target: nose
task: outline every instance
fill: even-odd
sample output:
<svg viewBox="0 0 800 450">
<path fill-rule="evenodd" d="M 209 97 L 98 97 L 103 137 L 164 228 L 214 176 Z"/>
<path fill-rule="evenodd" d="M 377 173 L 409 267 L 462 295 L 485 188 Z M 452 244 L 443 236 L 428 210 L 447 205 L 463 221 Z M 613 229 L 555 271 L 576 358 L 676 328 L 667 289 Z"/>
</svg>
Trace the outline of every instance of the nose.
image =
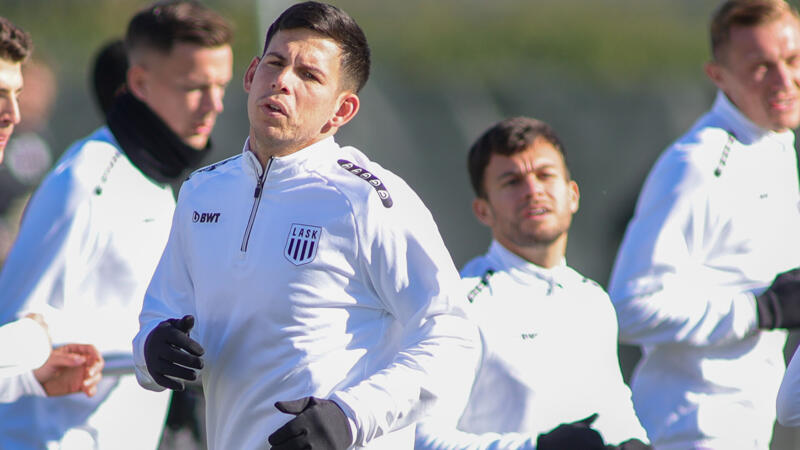
<svg viewBox="0 0 800 450">
<path fill-rule="evenodd" d="M 797 69 L 788 64 L 783 63 L 777 65 L 774 73 L 774 77 L 773 81 L 776 87 L 785 88 L 797 87 L 800 76 Z"/>
<path fill-rule="evenodd" d="M 540 182 L 534 174 L 528 174 L 524 179 L 524 186 L 526 190 L 526 194 L 530 196 L 535 196 L 543 192 L 543 183 Z"/>
<path fill-rule="evenodd" d="M 17 95 L 11 93 L 7 96 L 0 97 L 0 121 L 5 126 L 19 124 L 21 117 Z"/>
<path fill-rule="evenodd" d="M 203 110 L 209 112 L 221 113 L 224 109 L 223 101 L 225 92 L 225 87 L 223 86 L 213 85 L 204 90 L 202 102 L 203 102 Z"/>
<path fill-rule="evenodd" d="M 285 67 L 275 75 L 271 86 L 273 91 L 283 93 L 289 93 L 288 82 L 288 78 L 291 72 L 290 73 L 289 67 Z"/>
</svg>

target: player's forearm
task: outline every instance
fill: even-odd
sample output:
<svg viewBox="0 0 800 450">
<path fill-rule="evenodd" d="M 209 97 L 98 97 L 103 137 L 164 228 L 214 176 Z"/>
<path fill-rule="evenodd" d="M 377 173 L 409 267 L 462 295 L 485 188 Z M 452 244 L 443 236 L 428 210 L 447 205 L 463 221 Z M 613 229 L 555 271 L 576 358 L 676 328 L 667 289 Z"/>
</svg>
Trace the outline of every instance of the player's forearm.
<svg viewBox="0 0 800 450">
<path fill-rule="evenodd" d="M 479 357 L 480 344 L 476 328 L 472 323 L 461 317 L 449 314 L 440 314 L 426 320 L 414 343 L 401 350 L 390 365 L 356 385 L 334 393 L 332 397 L 356 423 L 359 432 L 354 437 L 356 445 L 363 445 L 375 438 L 416 422 L 435 404 L 441 391 L 457 377 L 472 377 Z"/>
</svg>

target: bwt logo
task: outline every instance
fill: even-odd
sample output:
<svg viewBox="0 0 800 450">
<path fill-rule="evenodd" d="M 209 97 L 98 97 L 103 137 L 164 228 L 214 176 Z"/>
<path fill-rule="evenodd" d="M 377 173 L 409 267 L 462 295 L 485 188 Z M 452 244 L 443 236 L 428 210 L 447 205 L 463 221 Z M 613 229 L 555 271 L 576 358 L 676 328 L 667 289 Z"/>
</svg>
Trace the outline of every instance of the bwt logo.
<svg viewBox="0 0 800 450">
<path fill-rule="evenodd" d="M 199 213 L 195 210 L 193 213 L 192 221 L 196 223 L 218 223 L 219 218 L 221 213 Z"/>
</svg>

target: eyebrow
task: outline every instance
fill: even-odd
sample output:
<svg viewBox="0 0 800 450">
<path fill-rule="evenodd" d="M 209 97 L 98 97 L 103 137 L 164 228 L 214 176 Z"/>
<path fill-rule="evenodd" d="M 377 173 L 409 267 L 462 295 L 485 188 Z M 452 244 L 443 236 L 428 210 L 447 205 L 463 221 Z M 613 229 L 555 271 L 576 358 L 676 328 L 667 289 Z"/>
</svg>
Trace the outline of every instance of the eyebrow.
<svg viewBox="0 0 800 450">
<path fill-rule="evenodd" d="M 532 170 L 527 171 L 521 170 L 518 166 L 514 169 L 503 172 L 496 177 L 496 179 L 500 180 L 504 178 L 521 175 L 535 171 L 544 169 L 555 168 L 557 167 L 557 164 L 553 162 L 545 162 L 538 166 L 531 169 Z"/>
</svg>

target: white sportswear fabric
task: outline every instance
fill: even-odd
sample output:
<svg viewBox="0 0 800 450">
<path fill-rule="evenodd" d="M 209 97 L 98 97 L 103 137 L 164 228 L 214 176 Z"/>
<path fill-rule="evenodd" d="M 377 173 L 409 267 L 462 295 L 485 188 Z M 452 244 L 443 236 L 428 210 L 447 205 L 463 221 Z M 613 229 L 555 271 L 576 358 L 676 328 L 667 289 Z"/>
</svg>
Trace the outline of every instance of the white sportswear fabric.
<svg viewBox="0 0 800 450">
<path fill-rule="evenodd" d="M 331 137 L 290 155 L 270 159 L 260 196 L 256 187 L 264 172 L 246 141 L 242 154 L 196 172 L 182 186 L 169 242 L 145 298 L 134 350 L 138 380 L 149 389 L 161 389 L 148 374 L 143 352 L 144 339 L 157 324 L 166 319 L 193 313 L 197 323 L 191 334 L 205 349 L 202 383 L 204 387 L 209 449 L 264 449 L 269 435 L 292 418 L 274 408 L 274 402 L 312 396 L 335 399 L 353 423 L 355 447 L 398 449 L 412 446 L 415 422 L 435 400 L 459 365 L 475 366 L 478 355 L 477 330 L 463 317 L 458 275 L 430 214 L 413 191 L 399 178 L 374 163 L 353 147 L 339 147 Z M 314 247 L 305 259 L 294 253 L 291 242 L 298 229 L 304 229 L 305 245 Z M 391 208 L 384 206 L 379 193 L 392 200 Z M 356 165 L 343 169 L 341 159 Z"/>
<path fill-rule="evenodd" d="M 72 342 L 93 344 L 102 354 L 131 353 L 130 343 L 138 329 L 137 320 L 145 290 L 166 242 L 174 206 L 172 191 L 147 179 L 122 153 L 109 130 L 104 126 L 68 149 L 42 183 L 27 206 L 18 236 L 0 275 L 0 315 L 3 323 L 29 312 L 42 313 L 54 345 Z M 24 397 L 13 403 L 0 406 L 0 448 L 27 449 L 97 448 L 101 449 L 156 448 L 170 396 L 143 391 L 131 375 L 105 377 L 98 386 L 97 394 L 90 398 L 81 393 L 55 398 Z"/>
<path fill-rule="evenodd" d="M 617 324 L 612 304 L 602 288 L 563 263 L 549 270 L 526 261 L 493 240 L 487 253 L 470 261 L 461 271 L 465 292 L 472 300 L 468 307 L 469 317 L 479 325 L 483 343 L 483 358 L 473 385 L 453 382 L 447 398 L 432 417 L 418 427 L 416 448 L 442 450 L 534 449 L 538 434 L 549 432 L 560 424 L 581 420 L 595 413 L 599 414 L 593 426 L 609 444 L 616 444 L 635 437 L 646 443 L 646 435 L 634 413 L 630 391 L 622 379 L 617 354 Z"/>
<path fill-rule="evenodd" d="M 42 326 L 30 318 L 24 318 L 0 326 L 0 403 L 11 402 L 24 395 L 33 395 L 42 396 L 46 395 L 44 390 L 33 375 L 32 370 L 43 365 L 50 355 L 51 347 L 48 334 Z"/>
<path fill-rule="evenodd" d="M 785 367 L 783 352 L 786 331 L 758 331 L 754 296 L 767 288 L 778 273 L 800 266 L 800 222 L 797 167 L 793 132 L 768 132 L 751 123 L 720 91 L 711 110 L 661 155 L 647 178 L 617 256 L 608 290 L 618 312 L 621 340 L 643 346 L 643 356 L 632 378 L 633 399 L 641 422 L 658 449 L 710 448 L 767 449 L 772 435 L 777 390 Z"/>
</svg>

